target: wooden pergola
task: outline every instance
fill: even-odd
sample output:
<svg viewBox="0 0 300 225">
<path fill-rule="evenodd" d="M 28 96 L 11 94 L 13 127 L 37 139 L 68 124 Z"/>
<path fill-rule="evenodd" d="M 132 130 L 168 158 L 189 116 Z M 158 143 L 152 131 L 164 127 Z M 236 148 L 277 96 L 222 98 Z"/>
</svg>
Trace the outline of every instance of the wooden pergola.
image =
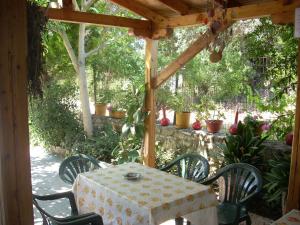
<svg viewBox="0 0 300 225">
<path fill-rule="evenodd" d="M 198 25 L 203 25 L 207 19 L 207 0 L 109 0 L 145 18 L 137 19 L 75 11 L 71 0 L 63 0 L 63 9 L 47 9 L 46 12 L 49 19 L 73 23 L 84 23 L 105 26 L 126 27 L 132 34 L 146 39 L 145 61 L 146 67 L 145 75 L 146 89 L 146 108 L 151 112 L 145 122 L 146 128 L 145 134 L 144 163 L 150 166 L 155 166 L 155 90 L 172 76 L 177 70 L 181 68 L 198 53 L 216 39 L 219 33 L 225 30 L 234 22 L 240 20 L 270 16 L 275 24 L 293 23 L 295 8 L 300 7 L 300 0 L 228 0 L 227 11 L 225 18 L 227 23 L 214 33 L 208 31 L 202 35 L 176 59 L 161 71 L 157 72 L 157 52 L 158 40 L 172 35 L 172 29 L 177 27 Z M 32 195 L 30 167 L 28 120 L 28 107 L 26 63 L 27 49 L 26 0 L 2 0 L 0 4 L 0 22 L 1 26 L 0 37 L 1 48 L 0 67 L 1 80 L 0 85 L 0 225 L 28 225 L 33 224 Z M 300 87 L 298 82 L 296 116 L 288 198 L 288 210 L 300 207 L 300 91 Z M 300 78 L 300 61 L 298 57 L 298 78 Z M 215 4 L 222 4 L 223 0 L 215 0 Z"/>
</svg>

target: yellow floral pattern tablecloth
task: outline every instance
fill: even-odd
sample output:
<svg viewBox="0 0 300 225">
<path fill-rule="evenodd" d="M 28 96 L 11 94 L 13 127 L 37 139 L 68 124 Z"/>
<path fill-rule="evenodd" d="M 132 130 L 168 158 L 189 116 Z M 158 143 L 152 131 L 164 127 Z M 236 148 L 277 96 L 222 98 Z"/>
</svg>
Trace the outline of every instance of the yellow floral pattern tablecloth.
<svg viewBox="0 0 300 225">
<path fill-rule="evenodd" d="M 159 224 L 169 219 L 180 217 L 194 212 L 206 212 L 199 218 L 210 217 L 217 217 L 216 209 L 217 201 L 214 192 L 207 186 L 201 185 L 167 173 L 135 163 L 128 163 L 108 168 L 97 170 L 79 175 L 74 183 L 73 188 L 78 208 L 80 213 L 94 212 L 101 215 L 105 224 L 122 225 L 150 225 L 154 225 Z M 143 177 L 137 181 L 130 181 L 123 178 L 123 175 L 129 172 L 139 172 Z M 214 218 L 212 225 L 217 223 Z M 196 221 L 195 224 L 201 224 L 201 222 Z M 210 209 L 212 210 L 206 211 L 202 209 Z"/>
<path fill-rule="evenodd" d="M 300 211 L 295 209 L 291 211 L 290 212 L 283 216 L 279 219 L 273 223 L 271 224 L 274 225 L 300 225 Z"/>
</svg>

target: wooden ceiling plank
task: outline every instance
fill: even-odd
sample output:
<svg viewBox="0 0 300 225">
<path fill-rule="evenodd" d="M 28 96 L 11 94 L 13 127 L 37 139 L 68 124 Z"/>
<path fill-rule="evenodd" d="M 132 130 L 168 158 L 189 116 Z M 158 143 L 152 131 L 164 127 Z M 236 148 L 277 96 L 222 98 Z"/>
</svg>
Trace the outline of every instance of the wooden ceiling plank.
<svg viewBox="0 0 300 225">
<path fill-rule="evenodd" d="M 271 19 L 273 24 L 285 25 L 286 24 L 293 24 L 295 19 L 295 13 L 293 12 L 283 12 L 285 13 L 275 14 L 271 15 Z"/>
<path fill-rule="evenodd" d="M 189 13 L 189 9 L 190 10 L 188 5 L 187 5 L 183 2 L 179 0 L 173 1 L 175 0 L 158 0 L 167 6 L 171 9 L 181 14 L 181 15 L 185 15 Z"/>
<path fill-rule="evenodd" d="M 248 19 L 259 18 L 269 16 L 273 14 L 281 14 L 281 13 L 294 11 L 295 8 L 300 7 L 300 0 L 294 0 L 291 4 L 285 5 L 280 1 L 273 0 L 269 2 L 259 3 L 248 5 L 238 7 L 228 8 L 226 17 L 229 21 L 234 20 L 234 21 Z M 169 18 L 164 21 L 160 23 L 155 25 L 156 28 L 165 28 L 169 27 L 170 28 L 186 26 L 190 26 L 202 24 L 204 23 L 205 18 L 207 18 L 207 13 L 197 13 L 188 15 Z"/>
<path fill-rule="evenodd" d="M 188 62 L 204 49 L 207 48 L 210 43 L 214 41 L 221 32 L 225 31 L 228 27 L 232 25 L 232 22 L 221 28 L 214 34 L 209 30 L 203 34 L 193 43 L 175 60 L 159 73 L 159 75 L 152 80 L 152 84 L 154 88 L 158 88 L 160 86 L 165 82 L 174 74 Z"/>
<path fill-rule="evenodd" d="M 163 22 L 166 18 L 144 6 L 141 4 L 133 0 L 109 0 L 112 2 L 116 4 L 139 15 L 156 23 L 158 23 Z"/>
<path fill-rule="evenodd" d="M 146 20 L 134 19 L 116 16 L 107 15 L 91 13 L 75 11 L 68 11 L 61 9 L 53 9 L 51 8 L 47 9 L 43 8 L 46 12 L 46 16 L 51 20 L 61 21 L 65 22 L 74 23 L 83 23 L 97 25 L 107 26 L 120 27 L 140 29 L 149 29 L 150 31 L 151 26 L 151 22 Z"/>
</svg>

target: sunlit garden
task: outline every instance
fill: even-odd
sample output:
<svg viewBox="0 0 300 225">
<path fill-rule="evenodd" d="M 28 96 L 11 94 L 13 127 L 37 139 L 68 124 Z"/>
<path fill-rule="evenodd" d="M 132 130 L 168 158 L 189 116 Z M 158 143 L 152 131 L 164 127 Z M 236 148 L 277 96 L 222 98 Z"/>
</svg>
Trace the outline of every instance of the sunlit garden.
<svg viewBox="0 0 300 225">
<path fill-rule="evenodd" d="M 217 170 L 233 163 L 247 163 L 259 169 L 263 178 L 262 191 L 249 202 L 249 212 L 275 220 L 281 216 L 285 206 L 289 177 L 295 111 L 297 78 L 296 71 L 297 41 L 294 37 L 294 27 L 287 25 L 273 25 L 269 18 L 239 21 L 217 37 L 217 39 L 190 61 L 155 92 L 156 104 L 156 140 L 155 145 L 156 159 L 156 168 L 160 168 L 180 156 L 189 153 L 200 154 L 206 158 L 210 165 L 210 175 L 214 174 Z M 62 159 L 73 155 L 82 154 L 93 157 L 99 161 L 114 165 L 132 162 L 141 162 L 144 143 L 145 118 L 150 114 L 145 109 L 145 41 L 129 34 L 126 29 L 109 27 L 100 27 L 82 24 L 71 24 L 49 21 L 45 26 L 42 38 L 44 75 L 41 79 L 41 92 L 29 98 L 30 136 L 32 146 L 42 146 L 50 154 L 59 154 Z M 158 41 L 158 70 L 163 68 L 175 59 L 202 33 L 206 31 L 206 26 L 193 26 L 185 28 L 175 28 L 172 37 Z M 112 13 L 116 15 L 134 15 L 106 1 L 98 1 L 87 10 L 98 13 Z"/>
</svg>

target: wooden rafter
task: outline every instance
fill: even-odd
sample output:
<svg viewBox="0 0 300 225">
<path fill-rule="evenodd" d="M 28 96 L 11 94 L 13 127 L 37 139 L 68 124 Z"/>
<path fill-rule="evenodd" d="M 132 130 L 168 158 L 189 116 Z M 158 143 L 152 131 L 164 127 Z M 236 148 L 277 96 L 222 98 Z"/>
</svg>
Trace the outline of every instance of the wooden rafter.
<svg viewBox="0 0 300 225">
<path fill-rule="evenodd" d="M 295 0 L 290 4 L 284 6 L 282 1 L 273 1 L 242 6 L 238 7 L 228 8 L 227 12 L 227 16 L 226 16 L 229 21 L 234 20 L 234 21 L 248 19 L 259 18 L 269 16 L 275 14 L 280 14 L 286 12 L 293 12 L 295 8 L 300 7 L 300 0 Z M 197 13 L 193 14 L 177 17 L 169 18 L 162 22 L 155 25 L 159 28 L 162 28 L 171 27 L 171 28 L 183 26 L 190 26 L 200 24 L 204 22 L 207 17 L 207 13 Z"/>
<path fill-rule="evenodd" d="M 139 15 L 156 23 L 159 23 L 164 21 L 165 19 L 166 18 L 162 16 L 155 12 L 144 6 L 138 2 L 134 0 L 110 0 L 110 1 L 119 5 L 124 8 L 129 10 Z"/>
<path fill-rule="evenodd" d="M 68 11 L 61 9 L 52 9 L 50 8 L 46 10 L 46 15 L 49 19 L 54 20 L 73 23 L 82 23 L 98 25 L 107 26 L 124 27 L 128 28 L 141 29 L 149 29 L 150 31 L 151 26 L 151 22 L 146 20 L 134 19 L 116 16 L 107 15 L 91 13 L 74 11 Z"/>
<path fill-rule="evenodd" d="M 178 0 L 174 1 L 175 0 L 158 0 L 163 3 L 171 9 L 181 14 L 181 15 L 185 15 L 189 13 L 189 9 L 188 5 L 187 5 L 183 2 Z"/>
<path fill-rule="evenodd" d="M 278 14 L 275 14 L 271 15 L 271 19 L 273 24 L 280 24 L 278 25 L 290 24 L 294 23 L 295 17 L 295 13 L 291 11 L 292 12 L 286 12 Z"/>
<path fill-rule="evenodd" d="M 203 34 L 193 43 L 175 60 L 159 73 L 159 75 L 152 80 L 152 84 L 154 88 L 158 88 L 161 85 L 166 81 L 189 61 L 197 54 L 208 46 L 210 43 L 214 41 L 220 32 L 222 32 L 228 28 L 232 23 L 227 24 L 229 25 L 224 26 L 215 34 L 211 33 L 211 31 L 208 31 Z"/>
</svg>

